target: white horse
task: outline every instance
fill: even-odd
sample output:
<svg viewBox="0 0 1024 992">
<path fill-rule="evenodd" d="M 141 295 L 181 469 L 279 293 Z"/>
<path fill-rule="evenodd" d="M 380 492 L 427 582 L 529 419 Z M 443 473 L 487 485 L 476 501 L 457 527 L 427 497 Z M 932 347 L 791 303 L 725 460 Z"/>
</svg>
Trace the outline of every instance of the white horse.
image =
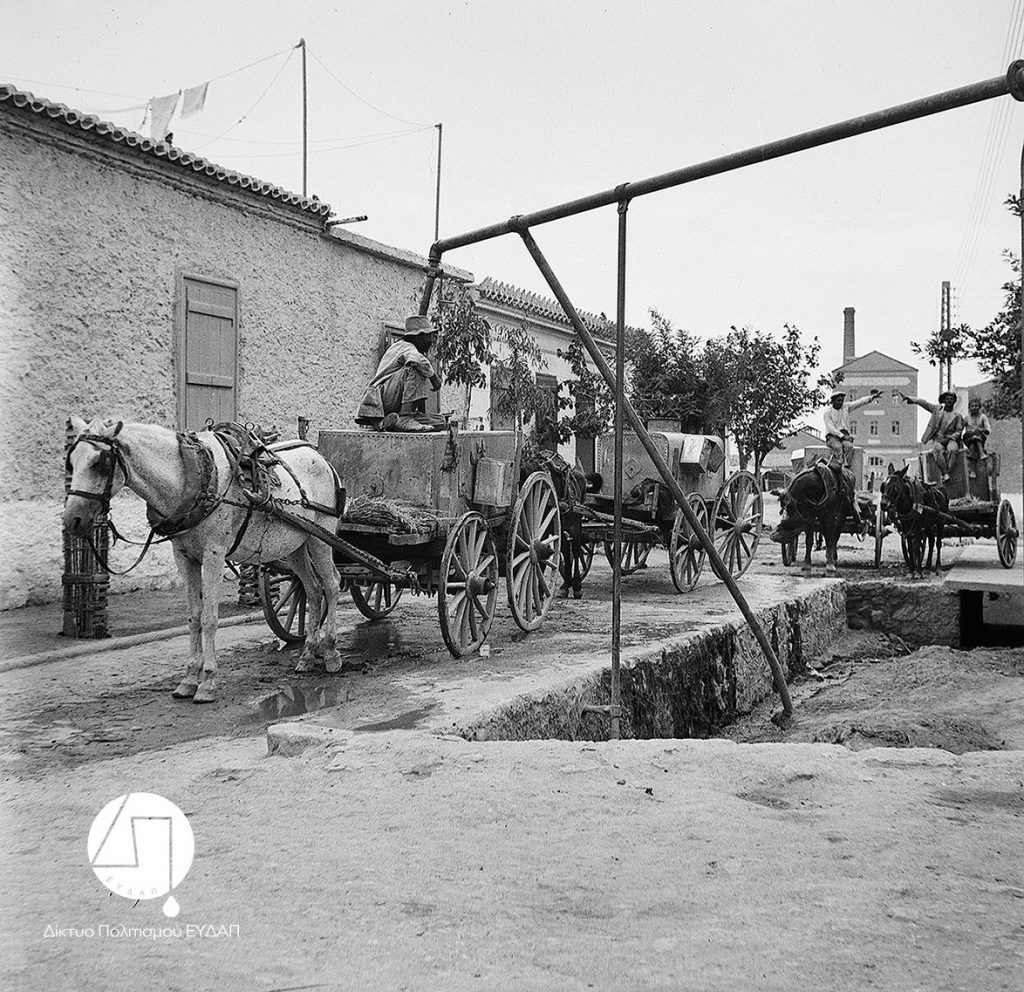
<svg viewBox="0 0 1024 992">
<path fill-rule="evenodd" d="M 176 564 L 187 588 L 190 653 L 185 675 L 171 695 L 198 703 L 215 700 L 217 663 L 215 649 L 219 599 L 225 558 L 244 565 L 284 560 L 301 581 L 307 593 L 307 638 L 295 670 L 308 673 L 321 657 L 327 672 L 341 671 L 341 660 L 336 644 L 335 612 L 341 587 L 329 545 L 258 510 L 251 515 L 232 461 L 217 436 L 208 430 L 190 438 L 160 426 L 98 419 L 89 424 L 76 417 L 72 421 L 78 435 L 68 455 L 73 478 L 63 517 L 64 528 L 73 535 L 89 534 L 95 514 L 108 509 L 111 498 L 125 485 L 146 501 L 151 522 L 159 521 L 159 531 L 170 534 Z M 273 452 L 287 470 L 277 469 L 280 485 L 272 491 L 275 499 L 297 501 L 286 509 L 334 532 L 335 517 L 303 503 L 336 506 L 335 474 L 324 458 L 312 446 L 299 446 Z"/>
</svg>

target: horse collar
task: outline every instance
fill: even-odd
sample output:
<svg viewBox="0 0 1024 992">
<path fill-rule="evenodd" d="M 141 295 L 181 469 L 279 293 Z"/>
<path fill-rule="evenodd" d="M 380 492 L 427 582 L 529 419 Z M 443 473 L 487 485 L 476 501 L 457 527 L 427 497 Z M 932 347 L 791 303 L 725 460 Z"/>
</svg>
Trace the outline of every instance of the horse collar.
<svg viewBox="0 0 1024 992">
<path fill-rule="evenodd" d="M 217 472 L 212 451 L 191 432 L 179 432 L 177 437 L 184 470 L 186 491 L 193 490 L 195 495 L 178 512 L 164 516 L 151 506 L 147 506 L 147 518 L 153 530 L 164 537 L 173 537 L 193 529 L 215 510 L 221 501 L 217 495 Z"/>
</svg>

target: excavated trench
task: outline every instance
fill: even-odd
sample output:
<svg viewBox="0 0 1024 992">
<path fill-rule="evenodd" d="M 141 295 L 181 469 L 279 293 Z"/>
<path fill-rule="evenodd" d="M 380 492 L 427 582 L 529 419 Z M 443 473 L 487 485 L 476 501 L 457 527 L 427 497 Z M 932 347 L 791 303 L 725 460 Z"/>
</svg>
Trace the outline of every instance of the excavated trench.
<svg viewBox="0 0 1024 992">
<path fill-rule="evenodd" d="M 986 646 L 963 650 L 958 598 L 940 585 L 908 582 L 843 582 L 762 611 L 759 618 L 787 674 L 794 703 L 794 718 L 784 727 L 772 721 L 781 708 L 760 649 L 746 625 L 726 624 L 622 663 L 620 736 L 627 739 L 720 737 L 746 743 L 789 742 L 835 743 L 854 749 L 874 747 L 933 747 L 955 752 L 1024 748 L 1024 650 L 1016 646 Z M 578 682 L 541 695 L 521 697 L 458 731 L 477 740 L 520 740 L 533 739 L 602 740 L 608 737 L 608 716 L 587 708 L 611 703 L 611 674 L 607 669 L 588 682 Z M 1018 643 L 1022 630 L 1010 624 L 994 639 Z M 1008 616 L 995 608 L 993 628 Z"/>
</svg>

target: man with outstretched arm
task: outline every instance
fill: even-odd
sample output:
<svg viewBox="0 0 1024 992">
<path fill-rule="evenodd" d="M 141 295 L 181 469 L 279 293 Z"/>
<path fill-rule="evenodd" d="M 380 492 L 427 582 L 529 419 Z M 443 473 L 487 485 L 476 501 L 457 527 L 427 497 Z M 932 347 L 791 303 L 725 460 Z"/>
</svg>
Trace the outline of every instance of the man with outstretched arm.
<svg viewBox="0 0 1024 992">
<path fill-rule="evenodd" d="M 952 391 L 945 391 L 941 393 L 937 404 L 918 397 L 909 397 L 899 391 L 895 391 L 905 402 L 920 406 L 930 413 L 931 417 L 921 438 L 921 444 L 932 443 L 932 453 L 943 482 L 949 481 L 956 454 L 960 447 L 960 438 L 964 425 L 963 417 L 953 410 L 957 401 L 957 394 Z"/>
<path fill-rule="evenodd" d="M 881 392 L 873 388 L 868 395 L 846 405 L 844 391 L 835 389 L 830 398 L 830 406 L 824 411 L 825 441 L 832 456 L 830 460 L 837 465 L 839 477 L 842 482 L 857 530 L 863 530 L 865 525 L 860 516 L 855 488 L 855 481 L 850 467 L 853 461 L 854 447 L 849 412 L 873 401 Z"/>
</svg>

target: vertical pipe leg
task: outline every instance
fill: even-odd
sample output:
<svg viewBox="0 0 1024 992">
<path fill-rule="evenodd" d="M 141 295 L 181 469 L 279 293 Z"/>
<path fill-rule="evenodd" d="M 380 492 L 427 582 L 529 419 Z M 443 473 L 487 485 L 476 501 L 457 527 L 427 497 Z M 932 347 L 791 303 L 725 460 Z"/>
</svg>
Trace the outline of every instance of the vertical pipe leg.
<svg viewBox="0 0 1024 992">
<path fill-rule="evenodd" d="M 622 543 L 623 452 L 624 415 L 623 411 L 624 389 L 624 350 L 626 242 L 628 200 L 621 200 L 618 206 L 617 312 L 616 331 L 616 375 L 614 431 L 614 466 L 613 568 L 612 603 L 612 623 L 610 737 L 617 740 L 620 735 L 620 698 L 621 575 Z"/>
</svg>

